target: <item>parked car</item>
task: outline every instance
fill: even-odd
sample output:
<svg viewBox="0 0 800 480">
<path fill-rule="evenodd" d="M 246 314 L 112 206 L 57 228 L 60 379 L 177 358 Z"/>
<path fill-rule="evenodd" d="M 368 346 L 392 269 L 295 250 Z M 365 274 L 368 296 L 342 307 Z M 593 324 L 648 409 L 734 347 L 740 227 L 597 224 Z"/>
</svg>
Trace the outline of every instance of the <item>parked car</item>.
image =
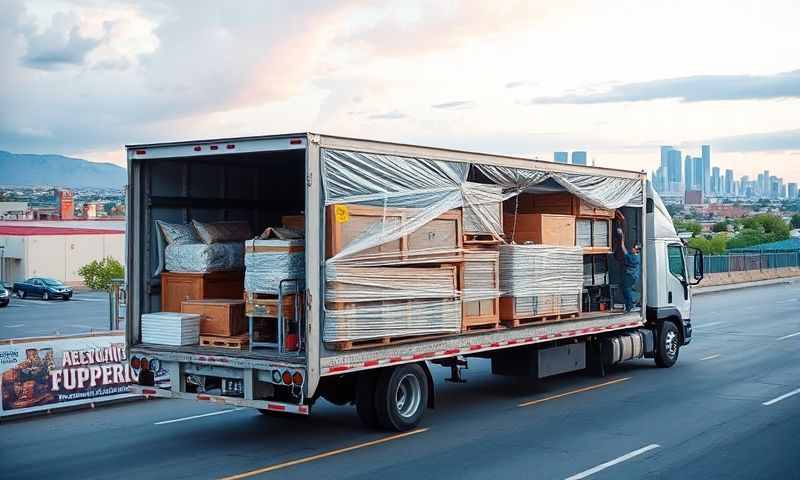
<svg viewBox="0 0 800 480">
<path fill-rule="evenodd" d="M 12 291 L 20 298 L 25 298 L 29 296 L 36 297 L 40 297 L 44 300 L 49 300 L 53 298 L 60 298 L 64 300 L 70 300 L 73 294 L 73 290 L 62 283 L 56 280 L 48 278 L 37 277 L 27 279 L 25 282 L 17 282 L 13 284 Z"/>
<path fill-rule="evenodd" d="M 10 302 L 10 294 L 8 290 L 1 284 L 0 285 L 0 308 L 8 306 L 9 302 Z"/>
</svg>

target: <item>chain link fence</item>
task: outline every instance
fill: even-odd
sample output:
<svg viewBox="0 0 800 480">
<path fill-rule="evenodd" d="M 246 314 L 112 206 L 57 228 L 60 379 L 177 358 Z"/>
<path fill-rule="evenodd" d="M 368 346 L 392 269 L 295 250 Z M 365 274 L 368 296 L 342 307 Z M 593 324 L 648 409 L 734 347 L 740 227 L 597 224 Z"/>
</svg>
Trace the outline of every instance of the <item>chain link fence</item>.
<svg viewBox="0 0 800 480">
<path fill-rule="evenodd" d="M 704 269 L 705 273 L 722 273 L 761 270 L 792 267 L 800 267 L 800 252 L 794 252 L 752 253 L 733 253 L 725 255 L 710 255 L 704 256 Z M 689 257 L 689 261 L 690 273 L 692 270 L 692 262 L 693 258 Z"/>
</svg>

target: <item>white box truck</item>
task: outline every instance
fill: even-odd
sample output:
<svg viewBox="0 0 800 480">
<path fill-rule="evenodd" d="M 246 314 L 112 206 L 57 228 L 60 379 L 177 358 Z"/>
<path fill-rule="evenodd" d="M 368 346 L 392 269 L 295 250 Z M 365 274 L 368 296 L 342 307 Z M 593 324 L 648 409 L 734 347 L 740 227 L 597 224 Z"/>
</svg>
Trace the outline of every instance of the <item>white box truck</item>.
<svg viewBox="0 0 800 480">
<path fill-rule="evenodd" d="M 687 258 L 687 249 L 676 234 L 666 208 L 650 188 L 645 173 L 556 163 L 513 157 L 306 133 L 136 145 L 126 146 L 129 171 L 126 281 L 128 290 L 126 342 L 139 381 L 133 390 L 146 396 L 191 399 L 256 408 L 266 414 L 309 414 L 320 397 L 338 405 L 353 404 L 366 425 L 398 430 L 414 428 L 427 408 L 434 405 L 434 383 L 429 370 L 433 364 L 451 368 L 454 381 L 470 357 L 490 358 L 494 374 L 542 377 L 590 367 L 601 369 L 634 358 L 652 357 L 659 367 L 669 367 L 677 361 L 680 347 L 691 342 L 691 287 L 703 277 L 703 260 L 699 251 Z M 375 245 L 408 235 L 442 213 L 467 205 L 475 184 L 500 185 L 505 200 L 521 193 L 568 192 L 591 204 L 623 213 L 625 224 L 614 223 L 614 229 L 623 228 L 628 244 L 641 244 L 641 273 L 636 287 L 642 307 L 620 312 L 613 298 L 603 309 L 549 322 L 526 323 L 516 327 L 444 333 L 344 350 L 333 347 L 326 337 L 334 318 L 326 305 L 326 285 L 338 264 L 326 252 L 327 207 L 341 202 L 412 206 L 421 213 L 365 238 L 361 251 L 376 251 Z M 157 220 L 172 222 L 246 220 L 255 231 L 278 224 L 286 212 L 305 212 L 305 277 L 303 286 L 302 319 L 290 352 L 284 339 L 273 348 L 228 349 L 197 345 L 169 346 L 142 342 L 141 315 L 161 311 L 161 255 Z M 619 284 L 625 272 L 622 262 L 611 260 L 608 270 L 609 282 Z"/>
</svg>

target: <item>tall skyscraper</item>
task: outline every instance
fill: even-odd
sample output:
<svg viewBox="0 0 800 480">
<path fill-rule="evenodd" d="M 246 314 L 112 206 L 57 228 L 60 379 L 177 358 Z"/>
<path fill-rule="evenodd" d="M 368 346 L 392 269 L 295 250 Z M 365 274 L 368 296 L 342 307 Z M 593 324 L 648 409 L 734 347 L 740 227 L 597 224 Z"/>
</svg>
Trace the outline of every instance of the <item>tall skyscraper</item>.
<svg viewBox="0 0 800 480">
<path fill-rule="evenodd" d="M 711 177 L 711 191 L 716 194 L 720 194 L 720 185 L 721 184 L 720 177 L 720 167 L 713 167 Z"/>
<path fill-rule="evenodd" d="M 726 195 L 733 195 L 734 193 L 733 189 L 734 179 L 734 172 L 730 169 L 726 169 L 725 174 L 724 186 L 723 190 Z"/>
<path fill-rule="evenodd" d="M 688 154 L 684 161 L 684 180 L 685 190 L 690 191 L 688 190 L 693 190 L 693 172 L 692 159 Z"/>
<path fill-rule="evenodd" d="M 682 181 L 683 179 L 681 165 L 681 152 L 677 150 L 673 149 L 668 152 L 667 173 L 667 190 L 672 193 L 680 193 Z"/>
<path fill-rule="evenodd" d="M 789 182 L 787 188 L 788 199 L 793 200 L 797 199 L 798 197 L 798 184 L 794 182 Z"/>
<path fill-rule="evenodd" d="M 710 193 L 711 189 L 710 177 L 711 171 L 710 160 L 711 162 L 710 145 L 701 145 L 701 155 L 703 167 L 703 179 L 704 193 Z"/>
<path fill-rule="evenodd" d="M 558 151 L 554 153 L 554 162 L 556 163 L 567 164 L 568 162 L 568 152 Z"/>
<path fill-rule="evenodd" d="M 703 191 L 704 187 L 703 162 L 701 157 L 692 157 L 693 169 L 693 178 L 694 186 L 693 190 Z"/>
<path fill-rule="evenodd" d="M 575 165 L 587 165 L 587 153 L 584 151 L 573 151 L 572 154 L 572 161 L 571 163 Z"/>
</svg>

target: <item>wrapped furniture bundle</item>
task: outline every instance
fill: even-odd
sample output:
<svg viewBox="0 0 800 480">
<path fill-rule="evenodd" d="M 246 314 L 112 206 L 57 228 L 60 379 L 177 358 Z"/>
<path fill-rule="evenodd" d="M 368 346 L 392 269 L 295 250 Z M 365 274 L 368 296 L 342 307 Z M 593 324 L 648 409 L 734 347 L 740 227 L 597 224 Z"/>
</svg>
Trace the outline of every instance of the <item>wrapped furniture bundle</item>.
<svg viewBox="0 0 800 480">
<path fill-rule="evenodd" d="M 461 305 L 458 295 L 455 266 L 430 267 L 355 267 L 329 264 L 327 271 L 326 310 L 323 339 L 327 343 L 348 342 L 397 337 L 451 333 L 459 333 L 461 325 Z M 342 345 L 332 345 L 336 348 Z"/>
<path fill-rule="evenodd" d="M 499 318 L 499 253 L 496 248 L 468 249 L 464 251 L 464 262 L 460 267 L 460 286 L 462 291 L 463 313 L 462 330 L 469 330 L 476 327 L 488 328 L 497 326 Z"/>
<path fill-rule="evenodd" d="M 541 316 L 572 314 L 580 311 L 580 296 L 583 286 L 583 261 L 581 248 L 529 244 L 525 245 L 500 245 L 500 287 L 503 294 L 500 304 L 501 320 L 513 321 Z"/>
<path fill-rule="evenodd" d="M 288 279 L 296 279 L 301 280 L 305 278 L 305 267 L 304 240 L 295 239 L 291 240 L 281 240 L 277 239 L 263 240 L 247 240 L 245 247 L 245 291 L 249 293 L 259 293 L 277 295 L 281 280 Z"/>
</svg>

